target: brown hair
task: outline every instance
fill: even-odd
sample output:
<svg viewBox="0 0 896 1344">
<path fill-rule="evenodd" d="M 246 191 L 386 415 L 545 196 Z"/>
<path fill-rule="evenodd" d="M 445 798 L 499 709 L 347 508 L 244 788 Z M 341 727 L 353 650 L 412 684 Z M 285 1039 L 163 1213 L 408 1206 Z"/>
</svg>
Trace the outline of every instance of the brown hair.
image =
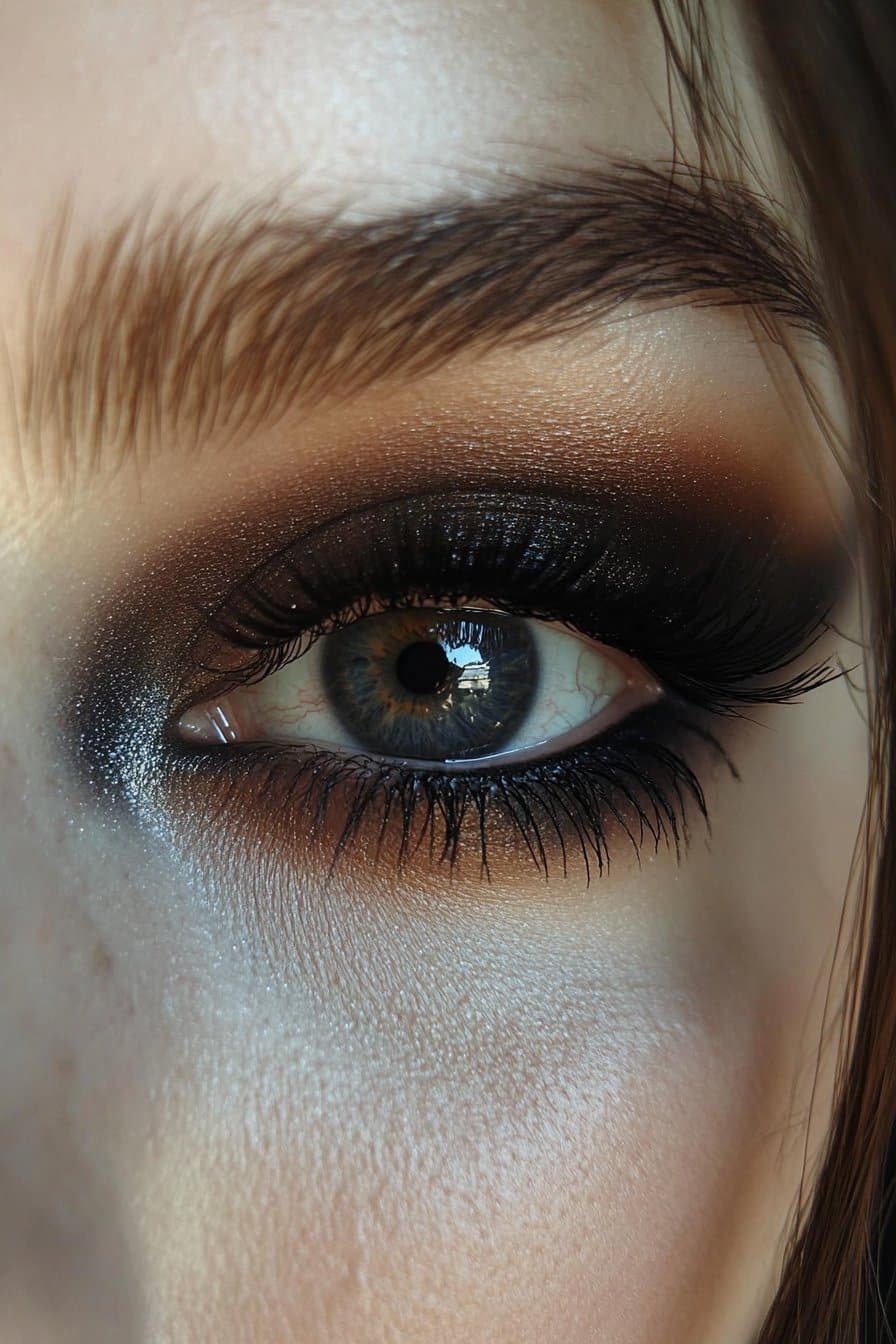
<svg viewBox="0 0 896 1344">
<path fill-rule="evenodd" d="M 805 205 L 829 318 L 829 337 L 842 377 L 849 412 L 850 450 L 865 541 L 864 566 L 870 603 L 868 663 L 872 767 L 862 846 L 861 892 L 852 947 L 854 976 L 844 1009 L 833 1118 L 815 1183 L 806 1182 L 791 1226 L 778 1291 L 759 1332 L 757 1344 L 846 1344 L 892 1337 L 883 1320 L 883 1303 L 875 1260 L 887 1197 L 883 1174 L 896 1105 L 896 828 L 890 814 L 896 750 L 896 288 L 893 261 L 896 238 L 896 6 L 889 0 L 753 0 L 741 6 L 769 109 Z M 685 98 L 701 152 L 737 150 L 737 130 L 714 49 L 712 21 L 703 0 L 655 0 L 673 78 Z"/>
</svg>

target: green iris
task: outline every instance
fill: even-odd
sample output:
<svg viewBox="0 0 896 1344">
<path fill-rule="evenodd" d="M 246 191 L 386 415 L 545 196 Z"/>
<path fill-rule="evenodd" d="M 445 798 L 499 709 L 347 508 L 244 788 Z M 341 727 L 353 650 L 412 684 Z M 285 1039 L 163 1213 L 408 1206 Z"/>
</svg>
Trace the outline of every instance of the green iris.
<svg viewBox="0 0 896 1344">
<path fill-rule="evenodd" d="M 503 749 L 526 719 L 538 684 L 537 652 L 528 621 L 511 615 L 474 610 L 405 609 L 362 618 L 330 634 L 324 643 L 324 682 L 331 706 L 341 723 L 362 749 L 384 756 L 425 761 L 452 761 L 489 756 Z"/>
</svg>

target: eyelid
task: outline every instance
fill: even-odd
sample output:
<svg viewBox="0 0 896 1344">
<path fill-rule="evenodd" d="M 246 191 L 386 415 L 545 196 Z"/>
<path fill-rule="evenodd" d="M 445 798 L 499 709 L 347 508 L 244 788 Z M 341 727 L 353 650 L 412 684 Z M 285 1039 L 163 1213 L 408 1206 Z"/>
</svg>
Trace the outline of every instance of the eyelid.
<svg viewBox="0 0 896 1344">
<path fill-rule="evenodd" d="M 396 499 L 325 523 L 262 566 L 225 598 L 208 617 L 205 645 L 200 637 L 196 662 L 237 680 L 256 678 L 280 666 L 299 642 L 383 605 L 426 600 L 451 604 L 490 601 L 513 613 L 562 622 L 653 667 L 660 679 L 689 698 L 697 693 L 720 709 L 728 705 L 733 683 L 767 677 L 786 666 L 818 633 L 848 570 L 839 538 L 809 554 L 790 553 L 771 518 L 744 531 L 694 527 L 692 517 L 669 509 L 630 511 L 625 500 L 550 495 L 502 494 L 489 490 Z M 752 703 L 753 686 L 747 688 L 744 703 Z"/>
</svg>

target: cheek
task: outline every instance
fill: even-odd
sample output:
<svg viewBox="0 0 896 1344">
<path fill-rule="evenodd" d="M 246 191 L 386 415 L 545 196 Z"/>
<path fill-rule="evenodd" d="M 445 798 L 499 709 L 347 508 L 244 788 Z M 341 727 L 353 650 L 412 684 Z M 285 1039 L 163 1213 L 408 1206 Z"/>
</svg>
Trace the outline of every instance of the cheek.
<svg viewBox="0 0 896 1344">
<path fill-rule="evenodd" d="M 544 960 L 526 984 L 500 958 L 468 957 L 462 978 L 475 997 L 454 992 L 447 957 L 431 985 L 357 1036 L 307 1015 L 290 1034 L 263 1028 L 257 1040 L 231 1044 L 225 1069 L 214 1046 L 171 1091 L 156 1129 L 159 1145 L 141 1192 L 158 1337 L 316 1341 L 322 1339 L 594 1341 L 595 1335 L 625 1344 L 665 1339 L 693 1343 L 708 1305 L 707 1291 L 746 1244 L 755 1262 L 757 1181 L 770 1199 L 771 1155 L 756 1142 L 776 1104 L 781 1061 L 746 976 L 702 975 L 684 944 L 665 958 L 626 960 L 608 931 L 608 945 L 546 973 Z"/>
<path fill-rule="evenodd" d="M 817 1046 L 829 951 L 836 933 L 864 780 L 864 738 L 840 727 L 820 691 L 818 720 L 801 714 L 798 735 L 758 736 L 771 750 L 739 753 L 741 784 L 713 783 L 712 844 L 696 826 L 690 855 L 679 869 L 665 852 L 580 893 L 574 883 L 488 893 L 428 890 L 403 911 L 384 892 L 336 892 L 309 905 L 292 952 L 299 974 L 263 971 L 256 926 L 227 925 L 223 912 L 247 900 L 248 868 L 224 891 L 199 868 L 190 883 L 172 868 L 170 893 L 138 878 L 114 887 L 112 865 L 97 880 L 96 916 L 114 924 L 125 907 L 139 923 L 106 938 L 140 1011 L 127 1015 L 105 980 L 77 969 L 78 998 L 52 1017 L 79 1023 L 82 1108 L 73 1114 L 124 1219 L 133 1275 L 148 1313 L 147 1338 L 206 1343 L 389 1339 L 557 1344 L 606 1338 L 616 1344 L 743 1344 L 771 1295 L 781 1234 L 800 1181 L 805 1108 Z M 820 1134 L 827 1125 L 825 1083 L 817 1103 Z M 830 761 L 817 744 L 836 740 L 840 749 Z M 85 985 L 94 1014 L 87 1031 Z"/>
<path fill-rule="evenodd" d="M 60 790 L 58 775 L 45 776 L 7 729 L 25 720 L 16 696 L 5 683 L 0 696 L 0 1162 L 0 1334 L 4 1340 L 127 1340 L 141 1338 L 141 1292 L 128 1241 L 127 1187 L 109 1179 L 109 1135 L 118 1140 L 121 1088 L 142 1048 L 134 1039 L 131 1006 L 110 975 L 108 951 L 87 908 L 89 888 L 72 842 L 80 819 L 75 812 L 46 824 Z"/>
</svg>

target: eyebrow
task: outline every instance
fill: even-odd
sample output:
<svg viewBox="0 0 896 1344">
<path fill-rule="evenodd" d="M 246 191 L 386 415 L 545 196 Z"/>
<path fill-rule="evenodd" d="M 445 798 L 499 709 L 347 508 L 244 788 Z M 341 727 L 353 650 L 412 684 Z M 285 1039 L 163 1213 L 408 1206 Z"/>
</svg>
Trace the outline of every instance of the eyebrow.
<svg viewBox="0 0 896 1344">
<path fill-rule="evenodd" d="M 774 317 L 824 340 L 826 325 L 810 267 L 768 199 L 734 182 L 722 182 L 676 164 L 671 168 L 625 161 L 541 181 L 510 179 L 486 193 L 363 222 L 334 214 L 312 218 L 270 197 L 222 212 L 213 193 L 178 213 L 142 205 L 101 235 L 91 236 L 69 257 L 70 206 L 63 206 L 46 234 L 29 295 L 25 366 L 14 403 L 22 441 L 35 444 L 42 464 L 79 478 L 136 453 L 141 459 L 169 437 L 196 447 L 222 428 L 229 439 L 276 422 L 289 407 L 358 394 L 381 380 L 419 377 L 462 353 L 530 343 L 575 332 L 626 304 L 750 305 L 774 332 Z"/>
</svg>

